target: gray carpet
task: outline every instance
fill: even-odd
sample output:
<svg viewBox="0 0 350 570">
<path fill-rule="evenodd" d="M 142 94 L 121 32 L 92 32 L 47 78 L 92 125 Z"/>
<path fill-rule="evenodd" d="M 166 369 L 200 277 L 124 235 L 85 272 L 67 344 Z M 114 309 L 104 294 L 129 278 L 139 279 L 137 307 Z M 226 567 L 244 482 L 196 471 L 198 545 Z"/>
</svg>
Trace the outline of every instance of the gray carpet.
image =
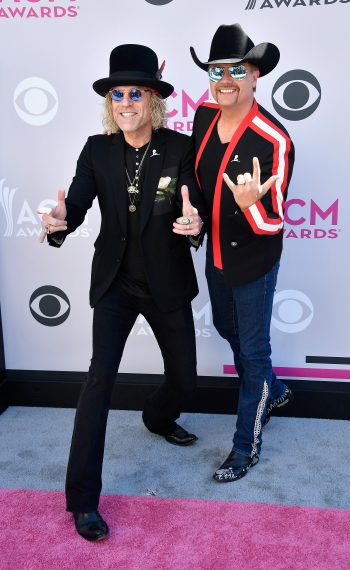
<svg viewBox="0 0 350 570">
<path fill-rule="evenodd" d="M 161 497 L 194 498 L 339 508 L 350 508 L 350 481 L 348 472 L 350 460 L 350 421 L 289 418 L 273 418 L 265 429 L 263 449 L 259 464 L 251 470 L 245 478 L 233 483 L 221 484 L 211 480 L 212 473 L 226 457 L 231 448 L 235 417 L 227 415 L 199 414 L 183 414 L 180 423 L 200 437 L 194 446 L 182 448 L 169 444 L 161 437 L 149 433 L 143 426 L 140 412 L 112 410 L 109 416 L 103 476 L 103 493 L 141 496 L 151 494 Z M 66 466 L 75 410 L 50 408 L 10 407 L 0 417 L 0 488 L 63 490 Z"/>
</svg>

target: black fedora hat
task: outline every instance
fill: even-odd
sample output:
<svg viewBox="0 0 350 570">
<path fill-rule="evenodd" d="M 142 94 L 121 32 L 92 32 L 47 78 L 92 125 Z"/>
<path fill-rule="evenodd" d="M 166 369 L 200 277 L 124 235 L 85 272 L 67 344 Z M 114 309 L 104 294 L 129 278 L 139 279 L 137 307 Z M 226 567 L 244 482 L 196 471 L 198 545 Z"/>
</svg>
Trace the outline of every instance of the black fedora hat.
<svg viewBox="0 0 350 570">
<path fill-rule="evenodd" d="M 113 49 L 110 55 L 110 72 L 109 77 L 100 79 L 93 83 L 93 88 L 100 96 L 106 96 L 109 90 L 115 86 L 132 85 L 149 87 L 153 89 L 163 98 L 167 97 L 175 90 L 172 85 L 161 80 L 161 70 L 159 68 L 157 55 L 153 50 L 146 46 L 135 44 L 125 44 L 117 46 Z"/>
<path fill-rule="evenodd" d="M 221 25 L 215 33 L 212 41 L 208 62 L 201 62 L 197 56 L 193 47 L 189 48 L 194 62 L 202 69 L 207 71 L 209 64 L 222 63 L 234 63 L 249 62 L 257 66 L 260 72 L 260 76 L 264 76 L 274 69 L 279 60 L 280 54 L 278 48 L 274 44 L 265 42 L 255 46 L 251 39 L 247 35 L 239 24 Z"/>
</svg>

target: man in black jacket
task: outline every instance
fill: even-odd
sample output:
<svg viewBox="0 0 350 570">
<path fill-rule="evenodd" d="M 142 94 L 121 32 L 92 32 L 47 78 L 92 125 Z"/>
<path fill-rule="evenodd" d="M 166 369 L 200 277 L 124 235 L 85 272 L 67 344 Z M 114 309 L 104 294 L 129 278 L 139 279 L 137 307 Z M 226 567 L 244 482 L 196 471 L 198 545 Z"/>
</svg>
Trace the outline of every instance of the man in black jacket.
<svg viewBox="0 0 350 570">
<path fill-rule="evenodd" d="M 80 225 L 97 196 L 101 213 L 101 229 L 95 245 L 91 276 L 90 303 L 94 309 L 93 326 L 93 352 L 87 380 L 81 392 L 77 410 L 66 479 L 67 510 L 73 512 L 76 528 L 80 535 L 92 542 L 107 537 L 108 527 L 98 511 L 106 426 L 112 389 L 127 338 L 139 314 L 144 316 L 152 328 L 164 360 L 164 382 L 145 403 L 143 421 L 149 430 L 165 437 L 169 443 L 188 446 L 198 438 L 176 423 L 183 401 L 193 393 L 196 381 L 196 347 L 191 301 L 199 293 L 189 243 L 200 243 L 202 222 L 198 212 L 200 194 L 194 178 L 193 163 L 189 137 L 164 128 L 166 98 L 173 92 L 173 86 L 161 80 L 161 75 L 156 54 L 146 46 L 126 44 L 116 47 L 110 54 L 110 76 L 93 83 L 94 90 L 105 99 L 105 128 L 113 132 L 113 136 L 100 135 L 89 137 L 78 160 L 76 173 L 66 199 L 64 191 L 59 191 L 57 207 L 42 217 L 42 242 L 46 235 L 50 245 L 59 247 L 67 236 Z"/>
<path fill-rule="evenodd" d="M 284 207 L 294 162 L 294 147 L 286 129 L 268 112 L 256 102 L 254 94 L 258 78 L 272 71 L 279 61 L 279 49 L 271 43 L 254 44 L 239 24 L 220 26 L 213 37 L 208 61 L 201 63 L 192 47 L 190 52 L 196 64 L 208 73 L 211 92 L 215 103 L 205 103 L 197 109 L 193 126 L 193 138 L 196 155 L 196 175 L 202 189 L 205 202 L 212 216 L 208 234 L 206 272 L 213 314 L 213 322 L 220 335 L 229 342 L 234 354 L 235 366 L 241 382 L 236 429 L 233 440 L 233 448 L 226 460 L 214 474 L 214 480 L 221 482 L 234 481 L 244 476 L 250 468 L 258 462 L 262 442 L 261 431 L 274 409 L 290 402 L 292 398 L 291 390 L 275 376 L 271 365 L 270 327 L 274 293 L 282 248 Z"/>
</svg>

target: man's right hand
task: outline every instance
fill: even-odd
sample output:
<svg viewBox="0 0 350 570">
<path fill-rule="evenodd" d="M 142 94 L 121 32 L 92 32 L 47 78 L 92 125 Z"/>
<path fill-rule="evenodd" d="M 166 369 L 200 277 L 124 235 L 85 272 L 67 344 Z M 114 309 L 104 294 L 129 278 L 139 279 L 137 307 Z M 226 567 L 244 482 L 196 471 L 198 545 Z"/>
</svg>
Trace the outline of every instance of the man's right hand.
<svg viewBox="0 0 350 570">
<path fill-rule="evenodd" d="M 42 229 L 41 233 L 39 237 L 39 242 L 43 243 L 47 234 L 50 234 L 61 231 L 65 231 L 67 228 L 67 224 L 65 220 L 67 215 L 67 212 L 65 204 L 65 190 L 58 190 L 58 201 L 56 206 L 51 211 L 47 211 L 44 209 L 38 209 L 36 213 L 42 214 L 42 218 L 41 223 Z"/>
</svg>

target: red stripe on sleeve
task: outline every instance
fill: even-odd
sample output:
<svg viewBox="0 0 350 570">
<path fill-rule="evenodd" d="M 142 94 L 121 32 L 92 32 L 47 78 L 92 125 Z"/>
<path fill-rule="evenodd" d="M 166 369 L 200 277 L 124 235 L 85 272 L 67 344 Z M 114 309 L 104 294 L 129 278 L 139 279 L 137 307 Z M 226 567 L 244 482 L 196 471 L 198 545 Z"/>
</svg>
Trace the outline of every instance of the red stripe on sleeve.
<svg viewBox="0 0 350 570">
<path fill-rule="evenodd" d="M 285 142 L 285 151 L 283 157 L 283 177 L 280 185 L 281 191 L 281 210 L 284 211 L 284 203 L 283 194 L 287 184 L 289 165 L 288 156 L 290 151 L 291 143 L 290 139 L 282 130 L 260 113 L 256 116 L 272 129 L 277 132 L 279 136 L 283 138 Z M 256 206 L 264 222 L 270 226 L 279 225 L 284 219 L 280 215 L 280 210 L 278 207 L 278 201 L 276 183 L 274 183 L 270 190 L 271 194 L 272 206 L 273 212 L 277 214 L 279 218 L 269 218 L 267 213 L 261 201 L 256 202 Z M 279 157 L 280 143 L 278 139 L 274 137 L 254 123 L 249 126 L 258 134 L 270 142 L 273 146 L 273 158 L 271 175 L 278 173 L 279 163 Z M 269 235 L 280 232 L 282 228 L 276 228 L 276 230 L 268 231 L 260 228 L 248 208 L 244 213 L 254 232 L 255 233 Z"/>
</svg>

